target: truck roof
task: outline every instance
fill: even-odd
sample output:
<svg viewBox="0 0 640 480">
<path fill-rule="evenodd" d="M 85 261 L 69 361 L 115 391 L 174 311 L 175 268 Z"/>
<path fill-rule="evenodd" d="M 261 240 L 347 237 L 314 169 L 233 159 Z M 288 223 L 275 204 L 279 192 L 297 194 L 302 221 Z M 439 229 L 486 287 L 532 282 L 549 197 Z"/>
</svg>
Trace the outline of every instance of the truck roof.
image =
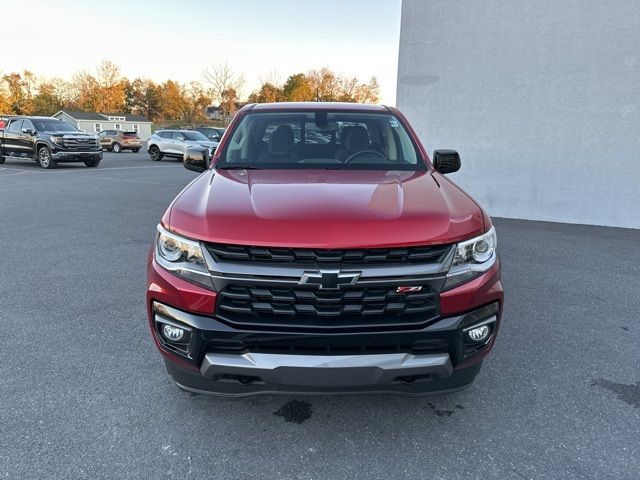
<svg viewBox="0 0 640 480">
<path fill-rule="evenodd" d="M 278 102 L 274 103 L 265 103 L 255 104 L 249 109 L 257 111 L 305 110 L 316 110 L 320 109 L 325 110 L 362 111 L 362 112 L 373 111 L 373 112 L 388 111 L 388 107 L 381 105 L 364 104 L 343 102 Z"/>
<path fill-rule="evenodd" d="M 62 120 L 55 117 L 46 116 L 42 116 L 22 115 L 16 115 L 8 117 L 10 120 L 21 119 L 28 119 L 47 120 Z"/>
</svg>

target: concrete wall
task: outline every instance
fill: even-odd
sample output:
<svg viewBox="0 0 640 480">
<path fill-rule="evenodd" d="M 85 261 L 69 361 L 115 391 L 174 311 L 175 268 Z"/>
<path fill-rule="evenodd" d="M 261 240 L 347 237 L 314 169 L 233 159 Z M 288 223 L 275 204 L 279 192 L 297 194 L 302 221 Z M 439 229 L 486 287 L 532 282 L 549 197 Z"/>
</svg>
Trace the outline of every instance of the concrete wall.
<svg viewBox="0 0 640 480">
<path fill-rule="evenodd" d="M 587 1 L 583 0 L 403 0 L 397 104 L 414 125 L 428 150 L 451 147 L 460 151 L 463 168 L 451 178 L 475 197 L 491 215 L 519 218 L 640 228 L 640 0 Z"/>
</svg>

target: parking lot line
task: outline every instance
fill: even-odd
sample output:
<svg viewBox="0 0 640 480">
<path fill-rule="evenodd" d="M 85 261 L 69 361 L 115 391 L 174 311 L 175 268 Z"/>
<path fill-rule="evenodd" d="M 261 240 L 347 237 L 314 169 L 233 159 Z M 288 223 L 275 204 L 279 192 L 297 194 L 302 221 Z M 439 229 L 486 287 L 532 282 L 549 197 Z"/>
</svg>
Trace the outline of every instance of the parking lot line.
<svg viewBox="0 0 640 480">
<path fill-rule="evenodd" d="M 0 176 L 13 176 L 25 174 L 29 174 L 38 173 L 38 172 L 27 170 L 20 169 L 18 168 L 2 167 L 1 169 L 0 167 Z M 12 171 L 16 171 L 18 173 L 8 173 Z"/>
<path fill-rule="evenodd" d="M 140 183 L 158 185 L 166 185 L 165 183 L 157 182 L 146 180 L 118 178 L 106 177 L 98 175 L 92 175 L 92 179 L 110 180 L 111 181 L 121 182 Z"/>
<path fill-rule="evenodd" d="M 5 176 L 18 175 L 16 174 L 3 174 L 2 170 L 13 171 L 18 171 L 22 173 L 39 174 L 63 174 L 81 172 L 98 172 L 108 170 L 142 169 L 147 168 L 175 168 L 177 165 L 160 165 L 156 166 L 145 166 L 123 167 L 105 167 L 97 169 L 83 168 L 81 167 L 70 170 L 59 170 L 55 171 L 41 170 L 25 170 L 11 166 L 0 169 L 0 176 Z"/>
</svg>

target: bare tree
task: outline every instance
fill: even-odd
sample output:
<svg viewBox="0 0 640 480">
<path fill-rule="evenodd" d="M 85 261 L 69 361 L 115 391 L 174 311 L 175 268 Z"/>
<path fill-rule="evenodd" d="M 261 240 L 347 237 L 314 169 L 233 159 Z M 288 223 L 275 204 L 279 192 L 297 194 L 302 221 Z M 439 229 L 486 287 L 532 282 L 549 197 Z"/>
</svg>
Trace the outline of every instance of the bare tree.
<svg viewBox="0 0 640 480">
<path fill-rule="evenodd" d="M 226 63 L 213 64 L 203 72 L 204 78 L 209 87 L 213 101 L 222 102 L 224 98 L 224 91 L 234 90 L 239 95 L 245 82 L 244 76 L 233 71 L 231 67 Z"/>
<path fill-rule="evenodd" d="M 271 69 L 264 77 L 260 76 L 260 80 L 261 86 L 268 84 L 276 88 L 280 88 L 282 84 L 281 76 L 276 69 Z"/>
</svg>

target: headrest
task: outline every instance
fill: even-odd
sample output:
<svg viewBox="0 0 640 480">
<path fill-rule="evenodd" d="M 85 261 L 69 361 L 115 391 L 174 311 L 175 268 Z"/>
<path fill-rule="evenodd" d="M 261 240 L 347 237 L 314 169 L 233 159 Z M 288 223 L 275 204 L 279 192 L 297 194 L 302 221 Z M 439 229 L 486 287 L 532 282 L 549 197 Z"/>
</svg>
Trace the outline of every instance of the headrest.
<svg viewBox="0 0 640 480">
<path fill-rule="evenodd" d="M 344 128 L 341 141 L 342 145 L 347 151 L 352 152 L 369 149 L 370 145 L 370 141 L 368 132 L 366 128 L 362 126 L 352 126 Z"/>
<path fill-rule="evenodd" d="M 268 146 L 269 154 L 279 156 L 290 155 L 294 143 L 294 135 L 291 126 L 287 125 L 280 125 L 271 133 L 270 142 Z"/>
</svg>

